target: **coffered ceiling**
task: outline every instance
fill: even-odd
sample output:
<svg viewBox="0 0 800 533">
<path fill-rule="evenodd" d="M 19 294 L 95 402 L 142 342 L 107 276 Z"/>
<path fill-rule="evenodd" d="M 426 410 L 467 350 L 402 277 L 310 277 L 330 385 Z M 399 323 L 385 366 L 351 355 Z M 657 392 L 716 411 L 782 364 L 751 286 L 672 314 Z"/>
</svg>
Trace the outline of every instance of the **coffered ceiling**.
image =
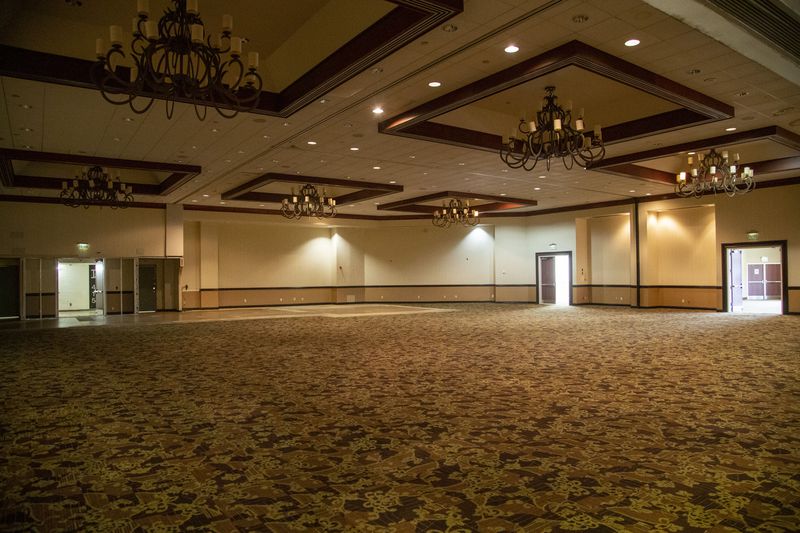
<svg viewBox="0 0 800 533">
<path fill-rule="evenodd" d="M 244 113 L 229 121 L 210 112 L 205 122 L 198 121 L 191 106 L 177 103 L 175 117 L 168 121 L 159 101 L 144 116 L 105 102 L 94 88 L 17 73 L 25 66 L 4 64 L 0 81 L 0 148 L 189 166 L 200 170 L 161 194 L 137 195 L 140 201 L 275 211 L 278 196 L 297 184 L 265 179 L 267 175 L 327 178 L 332 195 L 347 195 L 365 188 L 344 186 L 347 181 L 387 185 L 386 191 L 339 204 L 336 223 L 346 223 L 347 215 L 383 217 L 419 214 L 419 208 L 402 211 L 402 205 L 432 205 L 423 198 L 450 191 L 488 198 L 513 198 L 527 201 L 504 213 L 534 211 L 672 193 L 672 184 L 606 168 L 565 170 L 557 162 L 550 171 L 509 170 L 491 150 L 379 133 L 379 125 L 453 92 L 575 41 L 614 57 L 733 110 L 731 118 L 717 117 L 608 143 L 606 159 L 627 158 L 626 162 L 666 173 L 675 172 L 692 146 L 704 147 L 704 140 L 762 128 L 781 128 L 786 139 L 800 133 L 800 87 L 787 80 L 797 73 L 774 72 L 710 36 L 640 0 L 465 0 L 461 11 L 456 0 L 445 2 L 451 14 L 437 14 L 436 25 L 392 51 L 387 43 L 380 55 L 355 58 L 346 74 L 320 79 L 318 93 L 276 113 Z M 390 2 L 385 0 L 282 2 L 200 0 L 201 13 L 212 27 L 224 10 L 265 59 L 287 51 L 292 43 L 303 43 L 283 59 L 260 64 L 277 95 L 355 37 L 400 8 L 409 9 L 432 2 Z M 433 120 L 442 124 L 505 136 L 541 99 L 545 85 L 554 84 L 562 104 L 572 99 L 574 107 L 585 109 L 588 123 L 620 124 L 677 110 L 681 105 L 661 95 L 644 92 L 635 84 L 573 65 L 492 93 L 464 107 L 448 110 Z M 73 7 L 60 0 L 39 0 L 30 2 L 0 1 L 0 44 L 90 61 L 94 37 L 105 34 L 110 23 L 128 27 L 135 7 L 134 0 L 83 0 L 82 7 Z M 748 162 L 800 157 L 795 143 L 776 143 L 770 135 L 730 143 Z M 13 160 L 14 173 L 58 180 L 74 175 L 75 167 Z M 9 196 L 55 197 L 57 189 L 3 184 L 0 193 Z M 799 166 L 757 174 L 758 181 L 790 179 L 800 176 Z M 129 180 L 155 186 L 168 176 L 149 170 Z M 249 191 L 267 196 L 230 195 L 233 190 L 264 181 Z M 628 49 L 623 43 L 634 36 L 642 44 Z M 514 55 L 503 51 L 512 42 L 520 48 Z M 647 152 L 676 146 L 675 153 Z M 151 0 L 154 14 L 162 2 Z M 386 203 L 396 209 L 378 209 Z"/>
</svg>

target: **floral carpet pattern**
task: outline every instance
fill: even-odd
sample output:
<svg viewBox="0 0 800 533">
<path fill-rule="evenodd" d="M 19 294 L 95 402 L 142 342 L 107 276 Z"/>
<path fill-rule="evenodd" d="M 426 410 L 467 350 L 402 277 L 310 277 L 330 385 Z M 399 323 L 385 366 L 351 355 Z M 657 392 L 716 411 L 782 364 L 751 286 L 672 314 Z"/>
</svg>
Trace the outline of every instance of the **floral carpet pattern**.
<svg viewBox="0 0 800 533">
<path fill-rule="evenodd" d="M 557 308 L 526 305 L 462 304 L 445 313 L 339 318 L 306 318 L 0 332 L 0 489 L 0 529 L 4 531 L 543 531 L 797 531 L 800 527 L 800 317 L 586 307 Z"/>
</svg>

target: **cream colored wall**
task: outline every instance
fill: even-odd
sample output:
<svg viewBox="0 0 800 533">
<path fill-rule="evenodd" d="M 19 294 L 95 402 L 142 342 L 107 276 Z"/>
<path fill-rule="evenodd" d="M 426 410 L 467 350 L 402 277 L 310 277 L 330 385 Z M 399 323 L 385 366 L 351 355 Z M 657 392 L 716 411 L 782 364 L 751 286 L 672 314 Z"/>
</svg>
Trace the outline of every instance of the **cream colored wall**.
<svg viewBox="0 0 800 533">
<path fill-rule="evenodd" d="M 218 233 L 219 282 L 220 288 L 331 286 L 332 282 L 333 260 L 330 229 L 287 226 L 283 227 L 231 224 L 221 224 L 217 227 Z"/>
<path fill-rule="evenodd" d="M 607 216 L 588 218 L 588 227 L 590 247 L 591 284 L 608 285 L 629 285 L 631 281 L 631 267 L 630 217 L 627 213 Z"/>
<path fill-rule="evenodd" d="M 668 285 L 711 286 L 720 284 L 715 275 L 715 264 L 718 260 L 714 206 L 701 205 L 685 207 L 673 202 L 666 206 L 659 203 L 654 205 L 642 204 L 640 214 L 645 218 L 646 230 L 640 232 L 640 242 L 641 256 L 648 258 L 641 263 L 643 285 Z"/>
<path fill-rule="evenodd" d="M 186 222 L 184 225 L 184 266 L 181 273 L 181 282 L 182 290 L 191 291 L 199 291 L 200 287 L 201 252 L 200 249 L 200 222 Z"/>
<path fill-rule="evenodd" d="M 20 256 L 75 257 L 163 256 L 165 237 L 165 211 L 161 209 L 136 209 L 112 210 L 108 208 L 73 209 L 62 205 L 3 202 L 0 210 L 0 255 Z M 87 243 L 91 246 L 87 252 L 78 252 L 76 244 L 80 242 Z"/>
<path fill-rule="evenodd" d="M 365 242 L 365 285 L 427 285 L 494 284 L 494 228 L 490 226 L 438 228 L 437 227 L 411 227 L 403 228 L 377 228 L 369 230 Z"/>
<path fill-rule="evenodd" d="M 534 272 L 534 255 L 528 247 L 528 228 L 525 219 L 515 219 L 511 221 L 501 221 L 495 227 L 495 271 L 494 275 L 495 283 L 499 285 L 517 285 L 522 284 L 535 285 Z"/>
<path fill-rule="evenodd" d="M 716 202 L 717 212 L 717 244 L 728 243 L 747 242 L 747 232 L 755 231 L 759 233 L 758 241 L 788 240 L 788 286 L 800 286 L 800 185 L 793 186 L 757 189 L 741 197 L 730 198 L 724 197 Z M 716 271 L 717 279 L 721 281 L 721 260 L 717 260 Z"/>
</svg>

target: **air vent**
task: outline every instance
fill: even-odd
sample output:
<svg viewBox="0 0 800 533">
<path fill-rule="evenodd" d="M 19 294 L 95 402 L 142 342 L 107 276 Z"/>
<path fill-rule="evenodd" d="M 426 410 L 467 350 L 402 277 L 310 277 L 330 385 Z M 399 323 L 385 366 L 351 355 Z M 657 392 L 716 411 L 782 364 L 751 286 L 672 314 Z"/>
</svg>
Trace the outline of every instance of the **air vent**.
<svg viewBox="0 0 800 533">
<path fill-rule="evenodd" d="M 797 14 L 780 0 L 708 0 L 716 8 L 734 19 L 745 28 L 770 42 L 782 52 L 791 56 L 795 62 L 800 63 L 800 21 Z"/>
</svg>

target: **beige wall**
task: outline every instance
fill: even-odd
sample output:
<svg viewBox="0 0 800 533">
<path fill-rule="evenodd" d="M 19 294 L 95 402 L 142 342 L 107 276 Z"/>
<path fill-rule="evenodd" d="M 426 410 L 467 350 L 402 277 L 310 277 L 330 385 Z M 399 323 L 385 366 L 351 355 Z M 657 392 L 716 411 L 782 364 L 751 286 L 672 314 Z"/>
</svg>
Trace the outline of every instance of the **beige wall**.
<svg viewBox="0 0 800 533">
<path fill-rule="evenodd" d="M 113 209 L 107 208 L 76 209 L 60 205 L 3 202 L 0 207 L 0 255 L 18 256 L 77 257 L 163 256 L 165 248 L 165 211 L 161 209 Z M 80 242 L 87 243 L 91 246 L 87 252 L 80 252 L 75 245 Z"/>
<path fill-rule="evenodd" d="M 627 213 L 588 219 L 588 226 L 590 246 L 591 284 L 604 285 L 629 285 L 631 281 L 631 267 L 630 217 Z"/>
<path fill-rule="evenodd" d="M 642 285 L 674 285 L 711 286 L 720 284 L 714 272 L 718 258 L 714 206 L 697 206 L 683 207 L 673 203 L 667 206 L 659 204 L 652 206 L 644 204 L 641 215 L 646 219 L 646 231 L 640 232 L 640 247 L 642 256 L 646 256 L 647 260 L 641 263 Z"/>
</svg>

